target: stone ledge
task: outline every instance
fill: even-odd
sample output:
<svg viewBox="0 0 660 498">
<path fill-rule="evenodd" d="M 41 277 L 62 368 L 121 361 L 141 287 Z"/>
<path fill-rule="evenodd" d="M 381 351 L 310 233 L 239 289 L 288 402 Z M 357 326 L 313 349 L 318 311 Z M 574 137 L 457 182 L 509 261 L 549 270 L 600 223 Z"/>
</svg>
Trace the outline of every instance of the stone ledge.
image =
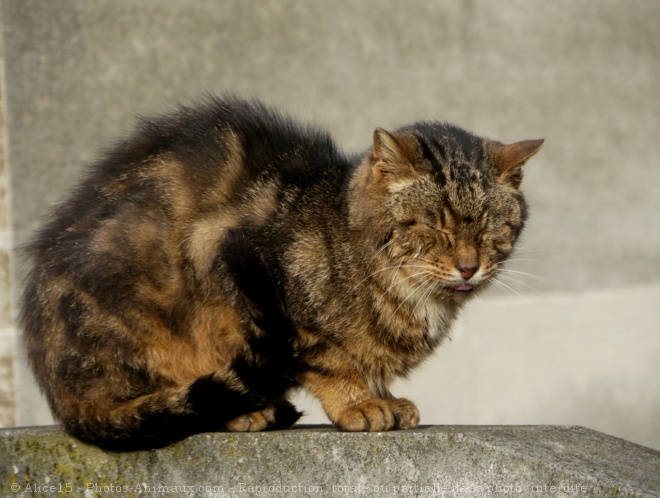
<svg viewBox="0 0 660 498">
<path fill-rule="evenodd" d="M 81 443 L 65 434 L 57 427 L 24 428 L 0 430 L 0 496 L 15 496 L 37 492 L 45 496 L 77 495 L 92 496 L 199 496 L 236 497 L 259 496 L 355 496 L 376 497 L 399 496 L 544 496 L 643 497 L 660 496 L 660 452 L 581 427 L 541 426 L 430 426 L 414 430 L 382 433 L 341 433 L 330 427 L 298 426 L 288 431 L 260 433 L 217 433 L 196 435 L 164 449 L 130 453 L 112 453 Z"/>
</svg>

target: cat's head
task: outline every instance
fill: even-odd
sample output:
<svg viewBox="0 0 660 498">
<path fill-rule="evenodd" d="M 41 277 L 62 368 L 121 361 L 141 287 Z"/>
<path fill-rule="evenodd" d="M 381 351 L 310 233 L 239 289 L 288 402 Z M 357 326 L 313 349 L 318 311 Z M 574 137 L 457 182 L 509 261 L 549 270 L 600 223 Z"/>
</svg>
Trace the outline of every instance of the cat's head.
<svg viewBox="0 0 660 498">
<path fill-rule="evenodd" d="M 426 291 L 459 299 L 487 283 L 509 256 L 526 220 L 527 213 L 526 204 L 519 187 L 522 180 L 522 165 L 539 150 L 544 140 L 529 140 L 508 145 L 475 136 L 457 127 L 443 123 L 425 122 L 403 128 L 391 134 L 381 129 L 374 131 L 374 145 L 359 167 L 352 186 L 352 217 L 365 231 L 372 247 L 378 254 L 379 266 L 388 265 L 396 270 L 404 292 Z"/>
</svg>

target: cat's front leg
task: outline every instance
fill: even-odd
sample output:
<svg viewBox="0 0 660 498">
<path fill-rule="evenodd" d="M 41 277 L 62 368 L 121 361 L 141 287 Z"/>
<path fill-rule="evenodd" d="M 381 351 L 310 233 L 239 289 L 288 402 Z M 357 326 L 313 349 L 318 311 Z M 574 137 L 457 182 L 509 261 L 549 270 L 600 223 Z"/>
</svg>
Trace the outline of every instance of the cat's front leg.
<svg viewBox="0 0 660 498">
<path fill-rule="evenodd" d="M 408 429 L 416 427 L 419 422 L 419 411 L 413 403 L 406 399 L 388 396 L 384 397 L 374 397 L 371 392 L 367 383 L 357 372 L 350 370 L 330 370 L 326 368 L 312 368 L 300 375 L 300 383 L 318 398 L 331 421 L 340 429 L 348 431 L 385 431 L 395 429 Z"/>
</svg>

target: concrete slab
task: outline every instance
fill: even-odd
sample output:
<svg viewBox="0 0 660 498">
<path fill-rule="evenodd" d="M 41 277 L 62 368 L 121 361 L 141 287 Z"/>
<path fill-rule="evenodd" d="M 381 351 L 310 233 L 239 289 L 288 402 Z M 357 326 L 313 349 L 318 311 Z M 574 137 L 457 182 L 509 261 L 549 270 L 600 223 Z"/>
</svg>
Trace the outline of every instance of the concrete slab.
<svg viewBox="0 0 660 498">
<path fill-rule="evenodd" d="M 217 497 L 270 496 L 386 497 L 391 496 L 513 496 L 660 497 L 660 452 L 580 427 L 534 426 L 437 426 L 408 431 L 381 433 L 341 433 L 327 427 L 299 427 L 288 431 L 265 433 L 219 433 L 198 435 L 164 449 L 131 453 L 108 453 L 74 440 L 57 428 L 0 430 L 0 491 L 4 496 L 38 492 L 45 496 L 54 496 L 71 491 L 74 495 L 103 496 L 110 494 L 153 496 L 213 496 Z"/>
</svg>

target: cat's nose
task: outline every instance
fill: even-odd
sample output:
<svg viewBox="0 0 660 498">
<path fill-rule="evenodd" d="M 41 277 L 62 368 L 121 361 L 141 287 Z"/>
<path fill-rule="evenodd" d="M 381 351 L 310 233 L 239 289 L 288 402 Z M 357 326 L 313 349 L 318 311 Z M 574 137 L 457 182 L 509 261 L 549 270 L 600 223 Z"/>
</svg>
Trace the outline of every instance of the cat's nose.
<svg viewBox="0 0 660 498">
<path fill-rule="evenodd" d="M 458 266 L 458 269 L 462 277 L 466 280 L 470 279 L 477 271 L 478 270 L 478 266 Z"/>
</svg>

